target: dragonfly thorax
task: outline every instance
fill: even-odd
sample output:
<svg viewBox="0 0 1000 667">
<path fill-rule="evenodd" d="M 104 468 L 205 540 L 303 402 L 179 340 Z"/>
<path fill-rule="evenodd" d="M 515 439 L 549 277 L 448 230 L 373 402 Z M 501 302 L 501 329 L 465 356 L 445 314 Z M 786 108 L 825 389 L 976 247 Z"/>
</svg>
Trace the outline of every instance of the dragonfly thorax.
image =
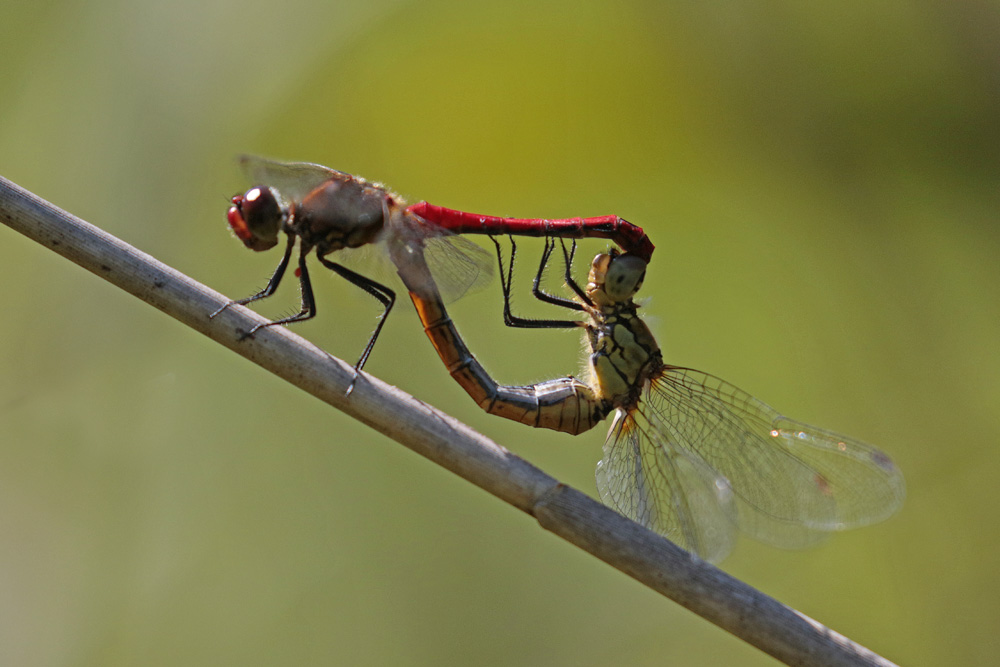
<svg viewBox="0 0 1000 667">
<path fill-rule="evenodd" d="M 632 407 L 639 399 L 639 393 L 655 370 L 662 365 L 661 353 L 646 324 L 638 317 L 634 304 L 630 301 L 603 308 L 600 314 L 592 314 L 592 323 L 587 327 L 588 341 L 591 351 L 589 362 L 592 384 L 597 387 L 599 397 L 616 407 Z"/>
<path fill-rule="evenodd" d="M 321 255 L 344 248 L 356 248 L 376 241 L 387 221 L 391 208 L 399 205 L 398 198 L 376 185 L 360 179 L 347 177 L 343 179 L 331 178 L 310 192 L 296 207 L 290 223 L 292 230 L 306 242 L 317 247 Z"/>
</svg>

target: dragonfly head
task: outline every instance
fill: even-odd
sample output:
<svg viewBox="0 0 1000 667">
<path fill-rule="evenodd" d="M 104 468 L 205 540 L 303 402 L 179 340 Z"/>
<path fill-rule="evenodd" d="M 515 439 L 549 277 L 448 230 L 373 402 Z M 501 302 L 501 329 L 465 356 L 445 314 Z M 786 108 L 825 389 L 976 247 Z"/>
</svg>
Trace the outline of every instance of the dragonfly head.
<svg viewBox="0 0 1000 667">
<path fill-rule="evenodd" d="M 635 255 L 627 253 L 623 254 L 613 250 L 608 253 L 598 254 L 592 262 L 589 278 L 590 292 L 601 291 L 605 296 L 605 300 L 610 303 L 617 303 L 631 299 L 643 284 L 647 262 Z"/>
<path fill-rule="evenodd" d="M 273 188 L 261 186 L 255 186 L 241 195 L 237 195 L 232 198 L 232 206 L 228 209 L 227 218 L 230 226 L 239 239 L 249 248 L 255 251 L 263 251 L 274 247 L 278 241 L 278 235 L 286 215 Z"/>
</svg>

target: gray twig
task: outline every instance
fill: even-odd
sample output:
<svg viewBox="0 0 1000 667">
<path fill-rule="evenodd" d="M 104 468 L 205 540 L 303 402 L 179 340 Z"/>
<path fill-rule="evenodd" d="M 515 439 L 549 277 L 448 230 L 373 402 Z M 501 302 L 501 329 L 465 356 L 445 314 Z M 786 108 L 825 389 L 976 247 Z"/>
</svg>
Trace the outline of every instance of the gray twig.
<svg viewBox="0 0 1000 667">
<path fill-rule="evenodd" d="M 0 221 L 141 299 L 286 380 L 536 518 L 541 526 L 789 665 L 892 665 L 887 660 L 678 548 L 669 541 L 623 517 L 584 494 L 561 483 L 450 416 L 365 373 L 350 396 L 344 395 L 354 373 L 350 365 L 333 357 L 284 328 L 268 328 L 243 341 L 240 334 L 263 320 L 247 308 L 231 307 L 211 321 L 207 316 L 228 301 L 224 296 L 0 177 Z"/>
</svg>

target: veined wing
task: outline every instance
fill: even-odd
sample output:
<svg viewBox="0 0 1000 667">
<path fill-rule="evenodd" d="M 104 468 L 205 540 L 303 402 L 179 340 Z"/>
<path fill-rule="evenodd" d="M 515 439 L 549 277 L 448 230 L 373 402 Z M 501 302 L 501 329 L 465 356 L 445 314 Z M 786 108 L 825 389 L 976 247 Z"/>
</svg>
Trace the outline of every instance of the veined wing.
<svg viewBox="0 0 1000 667">
<path fill-rule="evenodd" d="M 601 498 L 624 514 L 666 535 L 708 560 L 720 560 L 731 548 L 736 527 L 763 542 L 785 547 L 803 547 L 821 541 L 828 532 L 869 524 L 885 519 L 901 506 L 906 490 L 901 473 L 884 453 L 862 442 L 789 419 L 748 394 L 718 378 L 692 369 L 664 366 L 660 375 L 645 387 L 638 409 L 614 420 L 597 473 Z"/>
<path fill-rule="evenodd" d="M 353 177 L 348 174 L 318 164 L 303 162 L 285 162 L 249 155 L 242 155 L 237 158 L 237 163 L 249 186 L 261 185 L 275 188 L 284 199 L 300 200 L 322 183 L 332 178 L 349 179 Z"/>
<path fill-rule="evenodd" d="M 688 451 L 675 447 L 639 412 L 628 413 L 618 409 L 604 446 L 604 455 L 597 465 L 597 487 L 603 502 L 629 518 L 673 541 L 689 551 L 710 562 L 719 562 L 733 549 L 736 536 L 735 509 L 731 493 L 724 479 Z"/>
<path fill-rule="evenodd" d="M 424 247 L 424 257 L 439 291 L 445 301 L 450 302 L 483 288 L 491 281 L 496 260 L 493 255 L 463 236 L 457 235 L 412 213 L 403 210 L 394 215 L 391 231 L 386 232 L 394 237 L 387 242 L 418 243 Z M 396 267 L 401 271 L 406 267 Z"/>
</svg>

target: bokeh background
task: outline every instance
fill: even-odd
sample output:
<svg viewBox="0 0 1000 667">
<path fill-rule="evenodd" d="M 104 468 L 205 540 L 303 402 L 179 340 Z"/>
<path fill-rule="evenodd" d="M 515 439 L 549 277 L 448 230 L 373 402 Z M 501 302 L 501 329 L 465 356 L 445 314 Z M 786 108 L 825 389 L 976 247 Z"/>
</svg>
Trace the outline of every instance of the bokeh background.
<svg viewBox="0 0 1000 667">
<path fill-rule="evenodd" d="M 451 2 L 17 2 L 4 1 L 0 36 L 0 174 L 236 299 L 261 286 L 279 258 L 250 253 L 231 237 L 223 220 L 228 198 L 241 186 L 231 159 L 240 152 L 319 162 L 388 183 L 405 196 L 478 212 L 541 217 L 616 213 L 646 228 L 658 247 L 645 284 L 646 311 L 669 361 L 719 374 L 794 417 L 860 437 L 890 452 L 908 478 L 908 499 L 901 513 L 885 524 L 836 536 L 820 549 L 791 553 L 743 541 L 723 568 L 897 662 L 908 664 L 987 664 L 996 658 L 1000 623 L 997 483 L 1000 466 L 1000 196 L 1000 8 L 983 0 L 812 3 L 516 2 L 497 5 Z M 0 663 L 24 665 L 468 664 L 507 665 L 773 664 L 771 659 L 545 532 L 526 517 L 8 229 L 0 231 Z M 567 483 L 592 494 L 604 428 L 576 437 L 534 430 L 483 415 L 445 374 L 404 298 L 369 362 L 369 371 L 456 415 Z M 473 349 L 501 381 L 520 384 L 578 371 L 580 348 L 575 334 L 504 329 L 497 284 L 456 304 L 452 313 Z M 376 321 L 378 305 L 337 277 L 317 274 L 320 316 L 295 330 L 340 357 L 355 360 Z M 273 317 L 296 307 L 291 283 L 259 311 Z"/>
</svg>

